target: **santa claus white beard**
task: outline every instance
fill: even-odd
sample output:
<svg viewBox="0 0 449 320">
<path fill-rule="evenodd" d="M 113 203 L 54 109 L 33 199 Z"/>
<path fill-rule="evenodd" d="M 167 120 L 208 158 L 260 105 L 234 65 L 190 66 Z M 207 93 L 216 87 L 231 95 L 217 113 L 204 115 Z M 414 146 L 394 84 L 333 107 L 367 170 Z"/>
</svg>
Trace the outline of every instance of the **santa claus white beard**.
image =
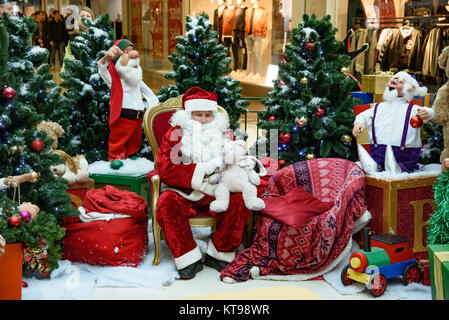
<svg viewBox="0 0 449 320">
<path fill-rule="evenodd" d="M 225 141 L 224 133 L 227 127 L 227 120 L 225 114 L 218 112 L 214 115 L 214 120 L 206 124 L 202 124 L 199 122 L 191 119 L 191 113 L 181 110 L 174 114 L 171 120 L 172 126 L 180 126 L 182 129 L 181 135 L 182 135 L 181 143 L 179 149 L 181 151 L 182 155 L 180 162 L 184 164 L 206 162 L 217 157 L 222 157 L 222 152 Z"/>
<path fill-rule="evenodd" d="M 121 65 L 121 61 L 120 58 L 117 62 L 116 66 L 116 70 L 121 80 L 122 80 L 131 87 L 134 87 L 138 85 L 142 80 L 142 73 L 143 75 L 142 69 L 140 66 L 140 58 L 136 58 L 134 59 L 129 59 L 128 65 L 124 66 Z"/>
<path fill-rule="evenodd" d="M 396 88 L 395 88 L 391 90 L 390 89 L 389 87 L 386 87 L 384 91 L 383 96 L 384 101 L 388 102 L 392 102 L 394 100 L 398 98 L 398 92 Z"/>
</svg>

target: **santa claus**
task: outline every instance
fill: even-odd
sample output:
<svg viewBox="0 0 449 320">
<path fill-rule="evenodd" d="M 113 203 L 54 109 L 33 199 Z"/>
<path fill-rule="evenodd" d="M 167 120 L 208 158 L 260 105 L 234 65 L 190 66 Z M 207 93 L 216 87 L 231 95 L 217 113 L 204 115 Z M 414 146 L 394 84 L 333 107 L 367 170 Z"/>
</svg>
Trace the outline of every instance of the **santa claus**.
<svg viewBox="0 0 449 320">
<path fill-rule="evenodd" d="M 386 86 L 383 96 L 384 102 L 378 103 L 373 107 L 359 114 L 354 121 L 353 134 L 356 138 L 366 127 L 371 128 L 368 132 L 369 138 L 369 154 L 360 144 L 358 147 L 360 163 L 365 172 L 369 174 L 384 170 L 392 174 L 404 172 L 412 172 L 418 169 L 418 161 L 422 146 L 420 124 L 415 122 L 423 120 L 430 120 L 434 114 L 433 109 L 416 105 L 410 102 L 415 96 L 426 96 L 427 88 L 421 86 L 414 77 L 402 71 L 395 74 Z"/>
<path fill-rule="evenodd" d="M 217 95 L 194 86 L 183 95 L 182 109 L 174 113 L 170 121 L 171 127 L 164 137 L 159 149 L 156 163 L 161 180 L 166 186 L 159 198 L 157 205 L 157 220 L 165 234 L 166 243 L 173 254 L 176 266 L 181 279 L 192 279 L 203 267 L 201 253 L 192 235 L 189 218 L 196 215 L 200 212 L 208 212 L 216 218 L 216 230 L 208 243 L 204 263 L 220 272 L 229 263 L 234 259 L 236 248 L 242 243 L 243 231 L 251 212 L 245 207 L 241 193 L 231 193 L 229 208 L 226 212 L 216 213 L 209 210 L 210 203 L 214 200 L 214 191 L 217 181 L 211 181 L 210 176 L 223 168 L 222 152 L 223 146 L 228 139 L 233 139 L 227 129 L 227 119 L 225 114 L 217 111 Z M 246 158 L 239 162 L 241 166 L 255 166 Z"/>
<path fill-rule="evenodd" d="M 109 161 L 120 160 L 126 159 L 138 152 L 141 146 L 142 130 L 142 123 L 145 110 L 145 107 L 151 107 L 158 104 L 159 100 L 150 88 L 143 82 L 139 54 L 132 43 L 126 39 L 122 39 L 117 41 L 107 52 L 103 58 L 98 61 L 98 66 L 99 74 L 111 90 L 109 124 L 110 130 L 110 134 L 108 142 L 109 147 L 108 156 Z M 146 101 L 146 106 L 143 100 L 142 95 Z"/>
</svg>

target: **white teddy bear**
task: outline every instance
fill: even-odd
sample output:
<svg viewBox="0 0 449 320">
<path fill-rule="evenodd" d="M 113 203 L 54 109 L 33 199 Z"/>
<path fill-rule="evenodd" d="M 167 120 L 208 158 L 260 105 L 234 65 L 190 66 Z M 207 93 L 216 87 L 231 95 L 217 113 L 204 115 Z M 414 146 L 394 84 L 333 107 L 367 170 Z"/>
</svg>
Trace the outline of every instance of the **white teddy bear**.
<svg viewBox="0 0 449 320">
<path fill-rule="evenodd" d="M 210 205 L 210 210 L 217 212 L 223 212 L 228 209 L 231 192 L 241 192 L 243 196 L 244 202 L 246 207 L 251 210 L 258 211 L 265 208 L 265 202 L 257 197 L 257 187 L 260 183 L 260 176 L 264 176 L 267 172 L 265 168 L 259 160 L 252 156 L 246 156 L 246 143 L 242 140 L 236 140 L 226 143 L 223 149 L 223 157 L 225 168 L 215 190 L 215 199 Z M 259 169 L 259 173 L 247 167 L 242 167 L 238 164 L 244 156 L 250 158 L 255 162 Z M 213 175 L 210 180 L 214 180 Z"/>
</svg>

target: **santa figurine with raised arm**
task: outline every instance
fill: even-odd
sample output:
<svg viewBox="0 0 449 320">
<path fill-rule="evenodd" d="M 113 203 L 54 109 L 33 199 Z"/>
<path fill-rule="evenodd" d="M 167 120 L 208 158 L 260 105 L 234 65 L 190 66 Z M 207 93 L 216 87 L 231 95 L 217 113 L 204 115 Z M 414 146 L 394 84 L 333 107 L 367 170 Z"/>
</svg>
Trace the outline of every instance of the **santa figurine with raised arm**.
<svg viewBox="0 0 449 320">
<path fill-rule="evenodd" d="M 211 202 L 215 200 L 214 193 L 217 181 L 212 181 L 212 177 L 223 168 L 222 150 L 225 143 L 233 139 L 228 129 L 228 122 L 225 113 L 217 111 L 217 95 L 213 92 L 209 92 L 197 87 L 193 87 L 184 94 L 182 102 L 182 109 L 175 112 L 170 120 L 171 127 L 164 137 L 159 149 L 156 162 L 161 182 L 166 185 L 158 200 L 157 207 L 157 220 L 165 234 L 166 243 L 172 252 L 177 270 L 181 279 L 191 279 L 203 268 L 201 251 L 194 240 L 188 218 L 196 216 L 199 212 L 208 212 L 216 218 L 216 229 L 208 243 L 204 263 L 220 272 L 234 259 L 237 248 L 242 242 L 244 228 L 250 215 L 250 211 L 245 206 L 241 193 L 231 193 L 228 211 L 218 213 L 210 211 L 209 207 Z M 244 156 L 238 164 L 243 167 L 255 167 L 250 157 Z"/>
<path fill-rule="evenodd" d="M 357 115 L 354 122 L 353 134 L 356 138 L 364 129 L 368 127 L 369 145 L 369 154 L 359 143 L 358 148 L 360 162 L 363 169 L 367 174 L 384 171 L 393 174 L 405 172 L 411 173 L 419 168 L 418 164 L 422 143 L 420 129 L 423 121 L 432 119 L 434 113 L 432 109 L 410 103 L 415 96 L 426 96 L 427 88 L 421 86 L 413 76 L 401 70 L 393 76 L 386 86 L 383 96 L 384 102 L 375 104 L 375 106 Z"/>
<path fill-rule="evenodd" d="M 108 50 L 104 57 L 98 61 L 98 66 L 99 74 L 111 90 L 110 101 L 110 110 L 109 121 L 110 133 L 108 141 L 108 160 L 118 162 L 114 168 L 118 168 L 124 164 L 120 161 L 135 155 L 140 150 L 142 134 L 142 125 L 145 109 L 156 105 L 160 102 L 157 97 L 149 87 L 143 81 L 141 68 L 139 54 L 132 42 L 126 39 L 122 39 L 115 42 L 112 47 Z M 143 100 L 142 95 L 146 101 L 146 106 Z"/>
</svg>

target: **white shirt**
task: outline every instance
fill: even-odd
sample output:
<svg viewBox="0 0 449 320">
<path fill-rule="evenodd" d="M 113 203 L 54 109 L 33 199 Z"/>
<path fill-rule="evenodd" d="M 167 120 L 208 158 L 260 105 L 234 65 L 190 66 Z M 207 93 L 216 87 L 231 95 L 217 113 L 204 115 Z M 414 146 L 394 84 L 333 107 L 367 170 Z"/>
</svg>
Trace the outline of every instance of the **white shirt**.
<svg viewBox="0 0 449 320">
<path fill-rule="evenodd" d="M 148 104 L 148 107 L 152 107 L 160 103 L 157 97 L 149 87 L 141 80 L 139 88 L 131 88 L 127 85 L 121 80 L 123 91 L 123 95 L 122 108 L 128 109 L 141 110 L 145 109 L 144 103 L 142 99 L 142 95 L 144 96 Z M 100 75 L 110 89 L 112 84 L 112 79 L 110 74 L 108 70 L 109 62 L 108 60 L 105 64 L 101 64 L 98 60 L 97 64 Z"/>
<path fill-rule="evenodd" d="M 409 104 L 402 98 L 398 98 L 391 102 L 383 102 L 378 105 L 375 121 L 375 133 L 377 141 L 377 144 L 382 144 L 394 146 L 401 146 L 401 142 L 404 128 L 404 124 L 407 110 Z M 374 106 L 356 116 L 354 123 L 361 123 L 364 128 L 369 128 L 368 132 L 370 145 L 374 143 L 372 135 L 372 130 L 371 126 L 374 113 Z M 409 148 L 417 148 L 422 146 L 420 131 L 420 128 L 413 128 L 409 122 L 405 146 Z M 411 118 L 416 115 L 418 108 L 423 108 L 429 112 L 429 121 L 434 115 L 434 111 L 430 108 L 413 105 L 410 117 Z"/>
</svg>

